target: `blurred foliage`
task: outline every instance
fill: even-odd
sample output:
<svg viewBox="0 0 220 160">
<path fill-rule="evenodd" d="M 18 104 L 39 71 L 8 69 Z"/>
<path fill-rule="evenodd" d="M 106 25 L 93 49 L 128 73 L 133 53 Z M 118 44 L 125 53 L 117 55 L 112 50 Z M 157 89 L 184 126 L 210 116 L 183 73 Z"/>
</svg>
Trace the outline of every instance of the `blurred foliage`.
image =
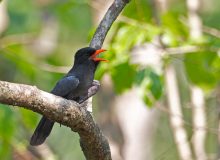
<svg viewBox="0 0 220 160">
<path fill-rule="evenodd" d="M 78 48 L 86 45 L 88 32 L 89 33 L 92 26 L 92 20 L 90 8 L 87 3 L 87 1 L 49 1 L 45 2 L 38 0 L 28 1 L 24 0 L 18 1 L 12 0 L 7 2 L 8 6 L 8 15 L 10 19 L 9 25 L 6 31 L 1 34 L 0 43 L 0 79 L 2 80 L 35 85 L 41 89 L 48 91 L 50 91 L 58 79 L 64 75 L 56 72 L 56 70 L 49 72 L 42 66 L 71 65 L 74 57 L 73 52 Z M 10 108 L 0 105 L 1 110 L 0 115 L 0 159 L 11 159 L 13 147 L 19 146 L 20 143 L 28 146 L 28 141 L 37 123 L 40 116 L 30 111 L 23 109 L 19 109 L 14 112 Z M 68 151 L 68 154 L 64 152 L 60 152 L 60 146 L 52 144 L 53 145 L 52 149 L 59 159 L 70 159 L 70 157 L 74 155 L 76 159 L 83 159 L 83 155 L 79 146 L 78 137 L 72 134 L 70 130 L 64 131 L 68 135 L 63 137 L 63 130 L 64 126 L 62 129 L 55 127 L 54 131 L 57 135 L 52 134 L 48 141 L 54 141 L 54 139 L 60 140 L 61 135 L 63 140 L 62 150 Z M 40 37 L 46 27 L 47 23 L 52 21 L 51 25 L 59 25 L 58 29 L 56 31 L 56 27 L 50 26 L 58 35 L 57 41 L 55 38 L 55 45 L 51 52 L 45 54 L 39 50 L 40 52 L 35 50 L 35 45 L 39 48 L 44 47 L 37 41 Z M 74 143 L 68 144 L 70 136 Z M 80 12 L 84 13 L 79 15 Z M 68 148 L 72 148 L 69 151 Z"/>
<path fill-rule="evenodd" d="M 219 76 L 220 68 L 215 67 L 215 61 L 219 61 L 218 55 L 216 53 L 212 52 L 199 52 L 195 53 L 190 53 L 185 56 L 186 62 L 185 60 L 185 65 L 188 76 L 191 81 L 191 82 L 204 87 L 207 88 L 211 89 L 216 86 L 219 82 Z"/>
<path fill-rule="evenodd" d="M 137 72 L 135 84 L 139 86 L 140 84 L 142 91 L 141 95 L 144 101 L 147 105 L 147 106 L 151 107 L 157 100 L 159 100 L 162 94 L 163 87 L 162 84 L 162 77 L 156 73 L 153 69 L 149 68 L 148 68 L 141 70 Z"/>
<path fill-rule="evenodd" d="M 122 63 L 118 65 L 116 65 L 112 68 L 110 74 L 111 72 L 111 76 L 114 84 L 115 90 L 118 93 L 122 93 L 125 89 L 130 88 L 131 88 L 132 84 L 134 80 L 135 74 L 135 68 L 132 66 L 127 63 L 129 62 L 124 62 L 126 63 Z"/>
<path fill-rule="evenodd" d="M 128 6 L 124 10 L 122 15 L 128 19 L 118 21 L 114 23 L 108 35 L 108 44 L 106 44 L 109 54 L 102 55 L 110 62 L 101 64 L 96 73 L 96 78 L 101 79 L 105 73 L 109 73 L 114 86 L 114 90 L 116 94 L 121 94 L 133 87 L 138 87 L 140 90 L 140 95 L 147 106 L 151 107 L 159 100 L 164 97 L 163 67 L 159 68 L 150 64 L 145 65 L 132 63 L 132 59 L 131 52 L 138 46 L 152 42 L 159 37 L 165 47 L 186 47 L 192 45 L 199 47 L 198 51 L 191 52 L 187 52 L 179 59 L 174 56 L 162 57 L 162 67 L 174 61 L 181 61 L 186 72 L 186 76 L 190 83 L 200 86 L 209 92 L 213 91 L 219 83 L 220 67 L 220 57 L 216 50 L 220 48 L 220 39 L 205 33 L 203 37 L 196 40 L 191 39 L 189 35 L 189 27 L 184 21 L 187 17 L 187 12 L 184 0 L 174 0 L 170 2 L 170 9 L 160 17 L 161 19 L 159 23 L 151 0 L 132 0 Z M 3 80 L 35 85 L 43 90 L 50 91 L 58 79 L 62 77 L 63 73 L 58 73 L 55 68 L 51 73 L 46 66 L 71 66 L 73 59 L 73 54 L 78 48 L 86 46 L 95 28 L 92 24 L 92 19 L 91 8 L 89 0 L 78 1 L 76 0 L 63 1 L 55 0 L 44 1 L 40 0 L 8 0 L 8 10 L 7 10 L 10 20 L 7 30 L 0 35 L 0 79 Z M 28 146 L 28 140 L 37 122 L 38 116 L 34 113 L 23 109 L 19 109 L 15 111 L 11 108 L 0 105 L 0 159 L 11 159 L 12 149 L 18 142 Z M 57 124 L 54 130 L 48 140 L 49 144 L 53 151 L 59 159 L 84 159 L 78 143 L 78 137 L 65 127 L 60 128 Z M 167 117 L 161 117 L 164 127 L 159 127 L 157 137 L 155 141 L 160 143 L 155 150 L 159 156 L 162 149 L 167 148 L 167 142 L 172 140 L 167 121 Z M 220 28 L 218 24 L 219 12 L 218 5 L 213 5 L 215 10 L 205 8 L 200 12 L 206 25 Z M 44 29 L 48 27 L 48 22 L 50 31 L 54 31 L 57 35 L 57 39 L 54 37 L 54 46 L 50 51 L 46 52 L 46 47 L 39 42 L 40 37 L 45 34 Z M 177 155 L 176 150 L 172 150 L 173 154 L 169 159 L 176 159 Z M 207 144 L 212 145 L 214 140 L 212 134 L 210 140 Z M 52 36 L 48 33 L 45 37 Z M 219 3 L 217 0 L 212 3 Z M 171 144 L 171 149 L 175 146 Z"/>
<path fill-rule="evenodd" d="M 11 149 L 11 141 L 13 141 L 14 133 L 16 130 L 16 126 L 15 115 L 11 109 L 7 107 L 0 104 L 1 109 L 0 116 L 0 123 L 1 121 L 0 130 L 0 155 L 1 159 L 5 159 L 10 155 Z"/>
</svg>

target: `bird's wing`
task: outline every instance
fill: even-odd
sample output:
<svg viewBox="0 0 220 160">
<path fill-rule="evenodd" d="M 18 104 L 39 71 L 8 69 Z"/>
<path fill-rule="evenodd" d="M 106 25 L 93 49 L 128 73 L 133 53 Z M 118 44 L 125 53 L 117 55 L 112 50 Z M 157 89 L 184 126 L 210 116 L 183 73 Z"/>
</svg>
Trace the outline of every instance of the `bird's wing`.
<svg viewBox="0 0 220 160">
<path fill-rule="evenodd" d="M 78 86 L 79 82 L 79 79 L 74 76 L 69 76 L 65 77 L 59 81 L 57 83 L 53 90 L 50 92 L 56 95 L 61 96 L 63 97 L 67 95 Z"/>
</svg>

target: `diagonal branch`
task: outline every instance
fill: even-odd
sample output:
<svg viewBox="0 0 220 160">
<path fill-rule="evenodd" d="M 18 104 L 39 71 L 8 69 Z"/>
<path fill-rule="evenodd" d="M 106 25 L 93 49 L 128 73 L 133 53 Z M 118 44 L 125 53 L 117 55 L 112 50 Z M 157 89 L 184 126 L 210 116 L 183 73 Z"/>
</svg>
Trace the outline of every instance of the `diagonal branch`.
<svg viewBox="0 0 220 160">
<path fill-rule="evenodd" d="M 100 49 L 102 46 L 106 36 L 113 23 L 119 15 L 123 9 L 129 1 L 130 0 L 114 0 L 112 4 L 108 10 L 107 11 L 100 23 L 90 43 L 90 47 L 92 47 L 96 49 Z M 92 98 L 90 98 L 89 101 L 87 109 L 88 111 L 92 112 L 92 106 L 89 104 L 91 104 Z"/>
<path fill-rule="evenodd" d="M 78 133 L 80 137 L 80 143 L 86 159 L 91 160 L 111 160 L 111 154 L 109 145 L 107 140 L 104 136 L 99 128 L 86 108 L 86 103 L 80 105 L 73 101 L 67 100 L 61 97 L 56 96 L 38 89 L 35 87 L 27 85 L 11 83 L 3 81 L 0 81 L 0 103 L 9 105 L 18 106 L 28 109 L 41 114 L 47 117 L 52 120 L 60 123 L 71 128 L 73 131 Z M 90 46 L 96 48 L 96 49 L 101 48 L 102 45 L 109 29 L 120 13 L 129 1 L 127 0 L 115 0 L 110 7 L 106 13 L 104 17 L 100 23 L 91 41 Z"/>
<path fill-rule="evenodd" d="M 101 21 L 90 43 L 90 47 L 96 48 L 97 49 L 101 48 L 105 38 L 108 32 L 111 27 L 111 26 L 123 9 L 129 1 L 130 0 L 115 0 L 110 7 L 106 13 L 104 17 Z"/>
<path fill-rule="evenodd" d="M 71 130 L 79 133 L 82 146 L 82 148 L 87 159 L 96 160 L 102 159 L 107 160 L 111 159 L 110 149 L 109 149 L 107 141 L 96 124 L 93 120 L 92 116 L 90 114 L 83 105 L 81 106 L 77 103 L 73 101 L 68 100 L 40 90 L 35 87 L 27 85 L 11 83 L 2 81 L 0 81 L 0 103 L 16 106 L 22 106 L 22 107 L 36 112 L 44 115 L 52 120 L 60 123 L 71 128 Z"/>
</svg>

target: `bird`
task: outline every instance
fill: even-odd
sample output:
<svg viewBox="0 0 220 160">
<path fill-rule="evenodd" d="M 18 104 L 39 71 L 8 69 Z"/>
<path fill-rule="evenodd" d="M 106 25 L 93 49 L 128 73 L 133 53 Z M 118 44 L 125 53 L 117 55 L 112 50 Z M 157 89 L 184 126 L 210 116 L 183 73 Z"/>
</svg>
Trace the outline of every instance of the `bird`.
<svg viewBox="0 0 220 160">
<path fill-rule="evenodd" d="M 98 57 L 98 55 L 107 50 L 101 49 L 95 49 L 91 47 L 86 47 L 78 50 L 75 55 L 73 67 L 70 70 L 64 77 L 57 82 L 55 86 L 52 90 L 51 93 L 55 95 L 60 96 L 64 98 L 69 100 L 73 100 L 79 103 L 83 102 L 96 93 L 99 88 L 99 84 L 100 85 L 98 81 L 94 80 L 94 75 L 97 67 L 101 61 L 107 62 L 108 60 Z M 51 132 L 54 124 L 55 122 L 43 116 L 37 126 L 30 140 L 30 145 L 35 146 L 40 145 L 44 142 Z"/>
</svg>

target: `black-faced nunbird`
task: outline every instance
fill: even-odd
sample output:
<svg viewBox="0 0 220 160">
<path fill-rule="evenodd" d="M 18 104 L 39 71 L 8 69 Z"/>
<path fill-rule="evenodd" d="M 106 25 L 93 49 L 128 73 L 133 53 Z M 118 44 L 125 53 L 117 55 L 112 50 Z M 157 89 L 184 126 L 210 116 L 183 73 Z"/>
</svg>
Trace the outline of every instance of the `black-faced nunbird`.
<svg viewBox="0 0 220 160">
<path fill-rule="evenodd" d="M 74 64 L 70 71 L 60 80 L 58 81 L 56 85 L 51 92 L 52 94 L 63 97 L 70 100 L 74 100 L 78 102 L 78 103 L 82 103 L 83 102 L 96 93 L 99 87 L 99 82 L 94 80 L 94 75 L 97 67 L 100 61 L 108 61 L 104 59 L 96 56 L 100 54 L 100 53 L 106 51 L 102 49 L 97 50 L 93 48 L 89 47 L 86 47 L 81 49 L 77 51 L 75 55 Z M 34 133 L 31 138 L 30 143 L 32 145 L 38 145 L 42 144 L 49 135 L 51 131 L 54 124 L 54 122 L 48 119 L 44 116 L 43 116 L 34 132 Z"/>
</svg>

